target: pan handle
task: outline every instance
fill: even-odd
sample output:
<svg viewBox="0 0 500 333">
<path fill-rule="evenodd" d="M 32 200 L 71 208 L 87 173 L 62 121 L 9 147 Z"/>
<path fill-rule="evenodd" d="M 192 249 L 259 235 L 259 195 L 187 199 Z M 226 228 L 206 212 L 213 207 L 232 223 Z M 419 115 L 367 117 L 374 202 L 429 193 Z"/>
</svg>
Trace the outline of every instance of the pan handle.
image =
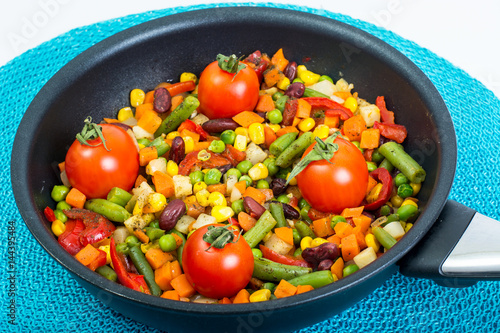
<svg viewBox="0 0 500 333">
<path fill-rule="evenodd" d="M 500 280 L 500 222 L 485 216 L 453 200 L 448 200 L 438 219 L 420 242 L 398 262 L 400 272 L 407 276 L 433 279 L 436 283 L 449 287 L 466 287 L 474 284 L 479 280 Z"/>
</svg>

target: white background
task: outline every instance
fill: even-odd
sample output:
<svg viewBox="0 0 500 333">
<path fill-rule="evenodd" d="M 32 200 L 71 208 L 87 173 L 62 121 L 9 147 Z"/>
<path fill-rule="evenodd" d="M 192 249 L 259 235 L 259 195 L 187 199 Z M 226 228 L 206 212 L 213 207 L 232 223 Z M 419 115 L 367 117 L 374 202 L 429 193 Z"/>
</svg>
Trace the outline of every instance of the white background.
<svg viewBox="0 0 500 333">
<path fill-rule="evenodd" d="M 350 1 L 322 0 L 299 1 L 295 0 L 282 0 L 275 2 L 306 6 L 344 14 L 366 21 L 385 28 L 430 50 L 461 68 L 479 80 L 500 97 L 500 40 L 498 36 L 500 32 L 500 0 L 477 0 L 472 2 L 464 0 L 354 0 Z M 183 0 L 133 0 L 112 1 L 94 0 L 79 1 L 75 0 L 20 0 L 3 2 L 2 17 L 0 21 L 0 66 L 26 51 L 73 28 L 127 15 L 164 8 L 221 2 L 223 1 Z M 236 0 L 230 2 L 249 2 Z M 269 1 L 252 1 L 256 3 Z"/>
</svg>

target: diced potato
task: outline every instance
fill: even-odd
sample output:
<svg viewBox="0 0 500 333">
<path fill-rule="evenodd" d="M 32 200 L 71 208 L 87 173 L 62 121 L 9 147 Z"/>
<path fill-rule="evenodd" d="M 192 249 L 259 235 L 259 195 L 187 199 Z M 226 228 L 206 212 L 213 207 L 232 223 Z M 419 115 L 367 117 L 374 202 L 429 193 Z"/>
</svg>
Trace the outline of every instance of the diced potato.
<svg viewBox="0 0 500 333">
<path fill-rule="evenodd" d="M 346 92 L 350 92 L 352 88 L 353 90 L 353 85 L 348 83 L 345 79 L 341 78 L 336 83 L 336 84 L 337 91 Z"/>
<path fill-rule="evenodd" d="M 196 220 L 196 222 L 194 222 L 192 226 L 194 229 L 198 229 L 204 226 L 216 223 L 216 218 L 210 215 L 208 215 L 203 213 L 201 214 L 200 214 Z"/>
<path fill-rule="evenodd" d="M 135 117 L 131 117 L 121 122 L 124 124 L 132 127 L 133 127 L 137 125 L 137 119 Z"/>
<path fill-rule="evenodd" d="M 209 120 L 209 118 L 203 114 L 199 113 L 192 119 L 193 122 L 199 125 L 201 125 Z"/>
<path fill-rule="evenodd" d="M 141 215 L 134 215 L 127 219 L 124 223 L 124 224 L 127 229 L 130 233 L 132 233 L 137 229 L 141 229 L 145 227 L 146 227 L 147 223 L 142 217 Z"/>
<path fill-rule="evenodd" d="M 368 247 L 362 251 L 353 258 L 354 261 L 356 265 L 360 268 L 362 268 L 366 266 L 377 259 L 377 255 L 372 247 Z"/>
<path fill-rule="evenodd" d="M 167 173 L 167 162 L 165 158 L 158 158 L 149 162 L 147 166 L 146 167 L 146 173 L 150 175 L 154 175 L 154 172 L 159 171 L 165 174 Z"/>
<path fill-rule="evenodd" d="M 188 196 L 192 194 L 192 185 L 189 176 L 175 175 L 173 177 L 175 194 L 176 198 L 180 198 Z"/>
<path fill-rule="evenodd" d="M 137 140 L 144 138 L 152 140 L 154 139 L 154 134 L 148 132 L 142 128 L 138 126 L 133 126 L 132 128 L 134 135 Z"/>
<path fill-rule="evenodd" d="M 402 237 L 405 233 L 404 229 L 399 221 L 396 221 L 389 223 L 385 226 L 382 228 L 386 231 L 393 237 L 397 240 L 398 239 Z"/>
<path fill-rule="evenodd" d="M 333 93 L 338 91 L 336 85 L 331 82 L 327 80 L 323 80 L 307 87 L 309 88 L 329 96 L 333 95 Z"/>
<path fill-rule="evenodd" d="M 184 234 L 188 234 L 189 230 L 189 225 L 191 225 L 195 220 L 194 218 L 188 215 L 184 215 L 179 219 L 174 228 L 178 231 Z"/>
<path fill-rule="evenodd" d="M 140 186 L 132 190 L 133 193 L 137 198 L 135 205 L 133 209 L 133 215 L 140 215 L 142 214 L 142 210 L 145 204 L 147 203 L 149 195 L 154 192 L 153 190 L 147 182 L 142 182 Z"/>
<path fill-rule="evenodd" d="M 293 247 L 293 245 L 289 244 L 281 239 L 277 235 L 273 233 L 265 242 L 265 246 L 278 253 L 284 255 L 288 253 Z"/>
<path fill-rule="evenodd" d="M 116 244 L 124 243 L 126 238 L 130 235 L 130 233 L 126 226 L 120 226 L 118 227 L 117 227 L 113 234 L 113 238 L 114 238 Z"/>
<path fill-rule="evenodd" d="M 242 194 L 237 188 L 233 187 L 233 191 L 232 189 L 230 199 L 231 203 L 236 201 L 242 198 Z"/>
<path fill-rule="evenodd" d="M 370 104 L 368 105 L 358 106 L 360 116 L 361 115 L 362 116 L 366 123 L 367 127 L 371 127 L 373 126 L 375 121 L 379 122 L 380 120 L 380 112 L 379 108 L 375 105 L 374 104 Z"/>
<path fill-rule="evenodd" d="M 268 156 L 259 146 L 252 142 L 248 146 L 246 150 L 246 160 L 250 161 L 254 165 L 258 163 L 263 162 Z"/>
</svg>

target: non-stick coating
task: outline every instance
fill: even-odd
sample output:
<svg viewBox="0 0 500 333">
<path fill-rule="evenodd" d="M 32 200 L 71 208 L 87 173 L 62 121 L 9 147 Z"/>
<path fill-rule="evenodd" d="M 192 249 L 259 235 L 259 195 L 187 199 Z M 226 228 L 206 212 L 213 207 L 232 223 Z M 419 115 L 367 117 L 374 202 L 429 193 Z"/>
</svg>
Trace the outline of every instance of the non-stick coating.
<svg viewBox="0 0 500 333">
<path fill-rule="evenodd" d="M 456 142 L 451 118 L 437 90 L 422 72 L 404 56 L 385 43 L 357 29 L 333 20 L 296 11 L 268 8 L 235 7 L 231 8 L 217 8 L 174 15 L 139 25 L 118 34 L 94 46 L 73 60 L 52 78 L 33 101 L 21 123 L 14 144 L 12 160 L 12 182 L 16 201 L 24 220 L 39 243 L 87 289 L 106 304 L 120 312 L 135 319 L 166 330 L 241 331 L 292 330 L 317 322 L 343 310 L 371 292 L 396 270 L 396 262 L 425 234 L 437 217 L 447 197 L 453 179 L 456 159 Z M 158 82 L 175 80 L 185 71 L 198 73 L 220 53 L 246 55 L 257 49 L 271 54 L 281 47 L 288 59 L 302 63 L 307 60 L 307 67 L 315 72 L 328 74 L 335 79 L 342 77 L 353 83 L 360 96 L 372 102 L 380 95 L 386 96 L 388 107 L 395 112 L 397 122 L 408 126 L 408 138 L 404 148 L 427 170 L 427 179 L 418 195 L 423 212 L 412 230 L 390 251 L 364 269 L 331 285 L 291 298 L 259 303 L 227 306 L 194 304 L 171 301 L 138 293 L 104 279 L 81 265 L 59 246 L 42 214 L 43 207 L 53 205 L 50 196 L 51 187 L 59 182 L 55 164 L 64 160 L 65 152 L 89 114 L 96 120 L 114 116 L 121 107 L 128 105 L 129 93 L 133 88 L 152 89 Z"/>
</svg>

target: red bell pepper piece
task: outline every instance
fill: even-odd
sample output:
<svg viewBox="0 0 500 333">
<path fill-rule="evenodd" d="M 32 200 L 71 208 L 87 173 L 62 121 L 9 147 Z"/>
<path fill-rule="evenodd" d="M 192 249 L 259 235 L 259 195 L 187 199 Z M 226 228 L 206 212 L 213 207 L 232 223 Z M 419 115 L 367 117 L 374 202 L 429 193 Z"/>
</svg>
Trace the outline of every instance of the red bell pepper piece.
<svg viewBox="0 0 500 333">
<path fill-rule="evenodd" d="M 261 252 L 262 250 L 263 257 L 272 261 L 283 264 L 288 265 L 304 267 L 312 267 L 309 263 L 302 259 L 298 259 L 290 256 L 284 255 L 282 255 L 263 245 L 259 245 Z"/>
<path fill-rule="evenodd" d="M 185 81 L 183 82 L 179 82 L 169 85 L 165 87 L 169 92 L 171 96 L 173 96 L 186 92 L 191 91 L 195 89 L 196 85 L 194 81 Z"/>
<path fill-rule="evenodd" d="M 99 255 L 94 261 L 87 265 L 87 267 L 93 271 L 95 271 L 97 268 L 105 265 L 107 261 L 107 253 L 99 249 L 96 249 L 99 251 Z"/>
<path fill-rule="evenodd" d="M 231 217 L 228 219 L 228 223 L 231 225 L 235 225 L 234 226 L 240 227 L 239 223 L 237 219 L 233 217 Z"/>
<path fill-rule="evenodd" d="M 340 104 L 338 105 L 342 107 L 341 108 L 333 109 L 329 109 L 325 110 L 325 116 L 332 117 L 337 116 L 341 117 L 339 118 L 344 121 L 352 117 L 353 117 L 353 115 L 352 111 L 340 105 Z"/>
<path fill-rule="evenodd" d="M 292 125 L 298 109 L 298 103 L 297 99 L 293 98 L 289 98 L 286 102 L 284 107 L 282 125 L 286 126 L 290 126 Z"/>
<path fill-rule="evenodd" d="M 352 117 L 352 113 L 351 110 L 345 107 L 329 98 L 323 97 L 305 97 L 307 98 L 302 98 L 306 101 L 311 105 L 312 109 L 334 110 L 341 110 L 343 111 Z"/>
<path fill-rule="evenodd" d="M 401 143 L 406 139 L 407 133 L 405 126 L 396 124 L 382 123 L 375 121 L 373 128 L 381 130 L 380 131 L 380 135 L 388 139 L 396 141 L 397 143 Z"/>
<path fill-rule="evenodd" d="M 393 187 L 393 179 L 388 170 L 384 168 L 378 168 L 371 172 L 370 171 L 370 176 L 376 180 L 377 182 L 381 182 L 383 186 L 377 199 L 377 200 L 372 203 L 368 203 L 364 202 L 364 209 L 370 211 L 375 210 L 379 208 L 383 205 L 390 199 Z"/>
<path fill-rule="evenodd" d="M 394 124 L 394 113 L 391 111 L 387 110 L 384 96 L 378 96 L 376 100 L 376 105 L 379 109 L 380 111 L 380 115 L 383 123 L 390 124 Z"/>
<path fill-rule="evenodd" d="M 217 153 L 214 153 L 209 151 L 210 157 L 207 161 L 202 161 L 198 159 L 198 155 L 199 151 L 193 151 L 185 156 L 179 165 L 179 174 L 185 176 L 189 175 L 192 168 L 196 166 L 200 166 L 203 168 L 210 168 L 208 169 L 214 168 L 225 165 L 232 164 L 230 160 L 222 155 Z"/>
<path fill-rule="evenodd" d="M 146 294 L 151 294 L 148 286 L 145 280 L 143 275 L 139 275 L 134 273 L 129 272 L 128 275 L 129 273 L 130 278 L 136 281 L 140 286 Z"/>
<path fill-rule="evenodd" d="M 374 149 L 365 149 L 363 153 L 363 155 L 366 161 L 372 162 L 370 161 L 372 161 L 372 154 L 373 156 Z"/>
<path fill-rule="evenodd" d="M 92 244 L 102 240 L 112 235 L 116 228 L 110 221 L 103 216 L 94 212 L 84 209 L 74 208 L 70 210 L 64 210 L 64 214 L 71 219 L 78 219 L 83 221 L 85 228 L 79 235 L 80 242 L 84 247 L 88 244 Z"/>
<path fill-rule="evenodd" d="M 48 221 L 51 222 L 55 221 L 56 219 L 54 212 L 51 208 L 47 206 L 44 210 L 44 214 Z"/>
<path fill-rule="evenodd" d="M 257 75 L 259 82 L 262 82 L 263 76 L 264 71 L 266 70 L 269 64 L 269 61 L 262 59 L 262 55 L 260 51 L 258 50 L 250 54 L 245 60 L 244 58 L 243 63 L 250 63 L 254 70 Z"/>
<path fill-rule="evenodd" d="M 84 231 L 85 227 L 84 223 L 80 220 L 68 219 L 65 224 L 66 228 L 64 232 L 58 237 L 58 243 L 69 253 L 74 256 L 84 247 L 80 242 L 80 234 Z"/>
<path fill-rule="evenodd" d="M 225 149 L 221 154 L 224 158 L 228 159 L 233 166 L 236 167 L 239 162 L 243 161 L 246 157 L 246 153 L 238 150 L 231 145 L 227 144 L 226 143 Z"/>
<path fill-rule="evenodd" d="M 208 133 L 199 125 L 188 119 L 187 119 L 179 126 L 177 130 L 178 132 L 182 132 L 182 130 L 186 129 L 192 132 L 196 133 L 200 135 L 200 141 L 206 140 L 208 136 Z"/>
<path fill-rule="evenodd" d="M 125 267 L 123 263 L 119 258 L 116 249 L 115 242 L 113 238 L 111 238 L 110 245 L 110 255 L 112 264 L 115 271 L 117 275 L 119 282 L 126 287 L 140 292 L 149 293 L 149 289 L 144 287 L 145 281 L 143 286 L 143 284 L 137 280 L 138 275 L 128 272 Z"/>
<path fill-rule="evenodd" d="M 308 217 L 313 221 L 324 218 L 328 217 L 332 214 L 319 211 L 313 208 L 310 208 L 308 212 Z"/>
</svg>

